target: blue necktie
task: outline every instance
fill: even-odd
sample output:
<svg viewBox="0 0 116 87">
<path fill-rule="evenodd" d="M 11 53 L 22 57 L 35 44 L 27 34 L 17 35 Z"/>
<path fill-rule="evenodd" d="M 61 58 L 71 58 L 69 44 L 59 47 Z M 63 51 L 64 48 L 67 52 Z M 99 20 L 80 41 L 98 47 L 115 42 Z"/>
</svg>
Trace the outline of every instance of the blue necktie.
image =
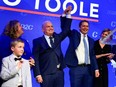
<svg viewBox="0 0 116 87">
<path fill-rule="evenodd" d="M 49 37 L 51 46 L 52 48 L 54 43 L 53 42 L 53 37 Z"/>
<path fill-rule="evenodd" d="M 83 41 L 85 50 L 85 63 L 88 64 L 88 50 L 87 43 L 84 35 Z"/>
</svg>

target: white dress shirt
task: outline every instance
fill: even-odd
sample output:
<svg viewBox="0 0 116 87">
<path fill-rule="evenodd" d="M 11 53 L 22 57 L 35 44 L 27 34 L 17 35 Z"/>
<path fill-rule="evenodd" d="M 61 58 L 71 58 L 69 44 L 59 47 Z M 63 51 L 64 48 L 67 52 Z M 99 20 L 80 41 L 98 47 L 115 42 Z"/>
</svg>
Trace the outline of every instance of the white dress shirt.
<svg viewBox="0 0 116 87">
<path fill-rule="evenodd" d="M 50 37 L 51 36 L 44 35 L 45 38 L 49 46 L 51 47 L 50 40 L 49 36 Z M 54 43 L 54 39 L 53 37 L 53 41 Z"/>
<path fill-rule="evenodd" d="M 21 68 L 19 69 L 17 65 L 16 68 L 18 71 L 19 80 L 17 85 L 22 85 L 22 77 L 21 72 Z M 16 63 L 17 64 L 21 61 L 17 60 Z M 14 56 L 14 58 L 18 58 L 18 57 L 13 54 Z"/>
<path fill-rule="evenodd" d="M 84 36 L 81 32 L 80 35 L 81 33 L 81 38 L 79 46 L 75 49 L 77 50 L 75 50 L 78 61 L 78 64 L 82 64 L 85 63 L 85 50 L 83 40 L 83 38 L 85 38 L 87 43 L 88 51 L 88 64 L 90 64 L 90 60 L 89 51 L 89 46 L 88 39 L 87 35 Z"/>
</svg>

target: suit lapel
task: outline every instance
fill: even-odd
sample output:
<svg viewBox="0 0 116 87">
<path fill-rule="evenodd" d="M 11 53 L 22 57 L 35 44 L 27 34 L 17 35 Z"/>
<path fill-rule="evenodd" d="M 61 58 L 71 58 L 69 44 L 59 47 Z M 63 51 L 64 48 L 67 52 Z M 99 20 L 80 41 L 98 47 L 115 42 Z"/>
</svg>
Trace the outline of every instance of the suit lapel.
<svg viewBox="0 0 116 87">
<path fill-rule="evenodd" d="M 10 62 L 11 61 L 13 65 L 16 65 L 16 63 L 14 59 L 15 57 L 12 53 L 9 57 Z"/>
<path fill-rule="evenodd" d="M 42 36 L 40 41 L 42 42 L 40 43 L 44 49 L 46 49 L 50 48 L 50 47 L 47 42 L 44 36 L 45 35 Z M 54 40 L 53 49 L 58 42 L 59 44 L 59 37 L 57 37 L 57 36 L 54 32 L 53 36 Z"/>
<path fill-rule="evenodd" d="M 57 36 L 54 32 L 53 36 L 54 40 L 53 49 L 58 42 L 59 44 L 59 37 L 57 37 Z"/>
<path fill-rule="evenodd" d="M 88 35 L 88 39 L 89 49 L 89 54 L 90 52 L 90 51 L 92 44 L 90 37 Z"/>
<path fill-rule="evenodd" d="M 42 36 L 41 41 L 40 39 L 42 47 L 46 49 L 49 48 L 50 48 L 44 36 Z"/>
<path fill-rule="evenodd" d="M 73 37 L 74 41 L 74 48 L 77 49 L 77 48 L 80 43 L 81 37 L 80 33 L 76 31 L 74 35 L 76 36 Z"/>
</svg>

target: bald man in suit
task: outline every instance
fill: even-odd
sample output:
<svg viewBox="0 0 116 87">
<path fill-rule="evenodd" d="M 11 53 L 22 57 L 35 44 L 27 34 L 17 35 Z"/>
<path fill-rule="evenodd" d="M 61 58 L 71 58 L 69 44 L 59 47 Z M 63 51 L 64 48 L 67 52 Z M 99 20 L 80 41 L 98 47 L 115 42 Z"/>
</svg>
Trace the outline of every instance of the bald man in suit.
<svg viewBox="0 0 116 87">
<path fill-rule="evenodd" d="M 34 74 L 37 80 L 37 82 L 39 82 L 41 86 L 42 87 L 64 87 L 64 74 L 63 69 L 66 67 L 64 61 L 63 54 L 61 50 L 61 43 L 66 37 L 68 35 L 71 23 L 71 19 L 69 18 L 64 17 L 60 17 L 61 19 L 61 25 L 66 28 L 64 28 L 61 30 L 63 31 L 58 34 L 54 32 L 54 28 L 51 22 L 49 21 L 45 21 L 42 26 L 42 30 L 44 34 L 42 37 L 39 37 L 33 40 L 33 53 L 35 60 Z M 66 12 L 71 8 L 69 7 L 64 11 Z"/>
</svg>

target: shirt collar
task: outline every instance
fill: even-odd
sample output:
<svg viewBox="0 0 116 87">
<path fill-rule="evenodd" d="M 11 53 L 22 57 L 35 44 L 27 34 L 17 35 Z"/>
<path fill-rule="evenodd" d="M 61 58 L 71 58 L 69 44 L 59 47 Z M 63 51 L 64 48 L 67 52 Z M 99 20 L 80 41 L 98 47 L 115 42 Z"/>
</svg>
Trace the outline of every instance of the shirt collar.
<svg viewBox="0 0 116 87">
<path fill-rule="evenodd" d="M 52 36 L 45 35 L 43 36 L 47 39 L 49 39 L 49 37 L 54 37 Z"/>
<path fill-rule="evenodd" d="M 82 38 L 83 37 L 87 37 L 87 34 L 85 34 L 85 35 L 80 32 Z"/>
<path fill-rule="evenodd" d="M 50 36 L 44 35 L 45 38 L 49 39 Z"/>
</svg>

